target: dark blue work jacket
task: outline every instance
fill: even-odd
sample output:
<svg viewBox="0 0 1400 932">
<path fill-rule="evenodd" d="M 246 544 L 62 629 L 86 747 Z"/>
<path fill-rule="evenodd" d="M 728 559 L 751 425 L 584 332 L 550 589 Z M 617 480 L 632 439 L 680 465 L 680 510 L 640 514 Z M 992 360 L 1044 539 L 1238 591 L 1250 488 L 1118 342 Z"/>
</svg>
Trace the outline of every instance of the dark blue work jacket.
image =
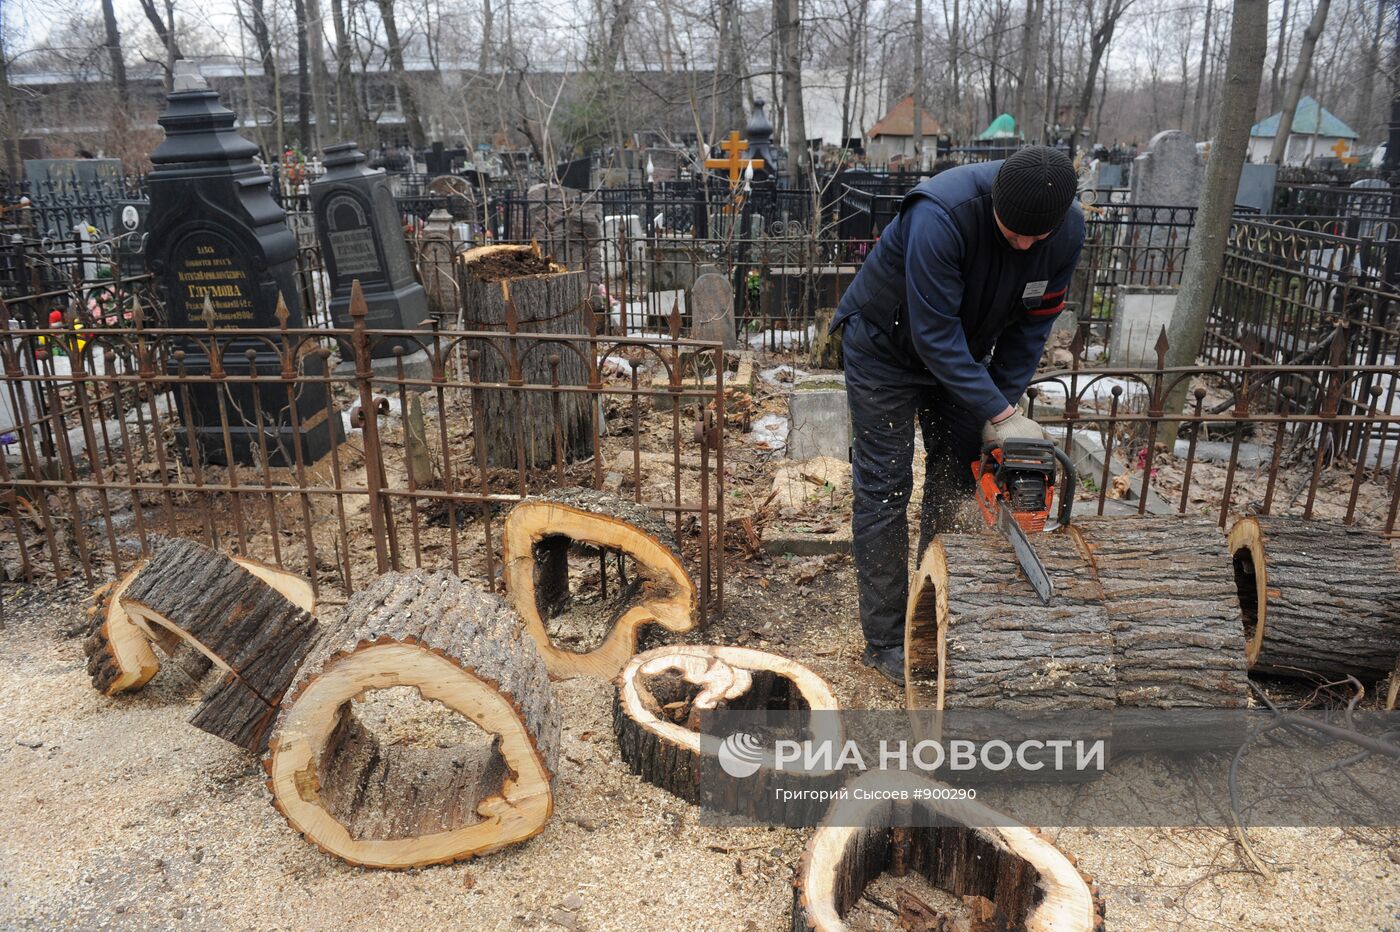
<svg viewBox="0 0 1400 932">
<path fill-rule="evenodd" d="M 992 184 L 1001 161 L 955 167 L 921 183 L 904 198 L 897 216 L 882 232 L 878 243 L 843 296 L 832 324 L 833 332 L 854 313 L 887 336 L 896 357 L 885 361 L 917 378 L 933 378 L 968 410 L 988 420 L 1019 399 L 1033 375 L 1056 316 L 1064 307 L 1065 295 L 1084 240 L 1084 219 L 1076 204 L 1050 236 L 1021 252 L 1010 247 L 996 225 L 992 205 Z"/>
</svg>

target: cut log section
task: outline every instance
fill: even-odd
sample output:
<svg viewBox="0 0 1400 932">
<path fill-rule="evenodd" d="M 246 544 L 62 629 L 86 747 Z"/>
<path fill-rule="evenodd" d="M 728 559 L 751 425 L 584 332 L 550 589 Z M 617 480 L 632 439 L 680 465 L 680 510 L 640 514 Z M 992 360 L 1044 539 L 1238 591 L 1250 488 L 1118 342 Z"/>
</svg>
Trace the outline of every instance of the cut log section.
<svg viewBox="0 0 1400 932">
<path fill-rule="evenodd" d="M 1387 696 L 1384 708 L 1388 711 L 1395 711 L 1400 703 L 1400 658 L 1397 658 L 1395 668 L 1390 675 Z"/>
<path fill-rule="evenodd" d="M 211 661 L 169 628 L 142 626 L 128 616 L 121 604 L 121 596 L 146 564 L 143 559 L 122 577 L 99 588 L 92 596 L 93 625 L 83 645 L 87 660 L 87 669 L 95 688 L 107 696 L 140 689 L 161 670 L 161 660 L 152 648 L 155 643 L 168 656 L 181 657 L 185 672 L 197 681 L 209 667 Z M 274 566 L 244 557 L 231 557 L 232 561 L 260 579 L 310 615 L 315 615 L 315 597 L 309 581 Z"/>
<path fill-rule="evenodd" d="M 265 761 L 274 804 L 296 830 L 322 850 L 357 865 L 381 868 L 408 868 L 450 862 L 494 851 L 539 833 L 552 812 L 551 773 L 559 742 L 559 724 L 545 667 L 517 617 L 498 596 L 473 589 L 447 573 L 388 573 L 351 598 L 336 623 L 326 628 L 302 668 L 284 706 Z M 488 747 L 468 761 L 433 739 L 416 749 L 409 737 L 382 742 L 351 703 L 395 687 L 415 687 L 423 700 L 435 701 L 492 737 Z"/>
<path fill-rule="evenodd" d="M 588 280 L 584 271 L 571 271 L 541 256 L 537 245 L 496 245 L 473 248 L 462 255 L 461 296 L 466 330 L 499 333 L 498 338 L 467 340 L 467 349 L 480 352 L 472 367 L 475 382 L 505 384 L 516 379 L 535 386 L 586 386 L 589 381 L 591 348 L 586 340 L 509 340 L 506 333 L 583 336 L 589 332 Z M 593 453 L 593 414 L 588 393 L 511 390 L 481 391 L 474 428 L 481 433 L 486 466 L 516 468 L 539 468 L 554 464 L 560 451 L 566 463 Z"/>
<path fill-rule="evenodd" d="M 206 694 L 190 720 L 196 726 L 256 753 L 263 750 L 277 707 L 310 643 L 317 627 L 310 613 L 264 581 L 286 575 L 271 568 L 247 569 L 227 557 L 189 540 L 173 540 L 162 547 L 125 586 L 119 599 L 122 612 L 151 641 L 172 635 L 194 646 L 224 673 L 218 683 Z"/>
<path fill-rule="evenodd" d="M 827 682 L 800 663 L 773 654 L 746 648 L 709 645 L 670 645 L 634 656 L 618 678 L 612 718 L 622 757 L 633 774 L 691 803 L 743 816 L 798 825 L 811 824 L 830 800 L 796 800 L 787 807 L 775 800 L 774 789 L 831 790 L 838 774 L 827 772 L 812 774 L 774 769 L 771 753 L 755 748 L 730 748 L 753 758 L 754 772 L 742 777 L 731 776 L 717 760 L 721 737 L 701 732 L 703 711 L 827 712 L 839 708 Z M 839 740 L 834 716 L 820 714 L 803 723 L 813 741 Z M 784 720 L 777 727 L 795 724 Z"/>
<path fill-rule="evenodd" d="M 1347 526 L 1292 517 L 1244 517 L 1230 530 L 1229 541 L 1246 643 L 1246 658 L 1251 670 L 1289 676 L 1356 677 L 1370 684 L 1392 672 L 1400 648 L 1400 576 L 1392 547 L 1375 533 Z"/>
<path fill-rule="evenodd" d="M 507 518 L 502 543 L 506 587 L 510 599 L 540 651 L 551 675 L 558 679 L 583 674 L 611 680 L 636 652 L 638 628 L 652 622 L 676 633 L 694 629 L 698 602 L 695 584 L 685 568 L 671 528 L 644 507 L 608 493 L 584 489 L 560 489 L 540 497 L 527 498 L 514 507 Z M 592 651 L 576 652 L 557 647 L 550 638 L 545 618 L 567 602 L 568 584 L 567 548 L 571 542 L 623 553 L 633 561 L 632 593 L 614 616 L 602 642 Z"/>
<path fill-rule="evenodd" d="M 1102 591 L 1072 537 L 1061 533 L 1037 534 L 1034 545 L 1054 583 L 1056 592 L 1050 605 L 1044 605 L 1019 570 L 1011 544 L 998 534 L 939 534 L 926 550 L 910 587 L 906 625 L 906 704 L 909 709 L 986 709 L 1009 713 L 1113 708 L 1117 693 L 1112 641 Z"/>
<path fill-rule="evenodd" d="M 1102 902 L 1095 887 L 1076 867 L 1073 860 L 1032 829 L 1014 824 L 1006 817 L 972 801 L 937 799 L 947 786 L 912 776 L 874 772 L 850 784 L 850 793 L 837 803 L 807 843 L 795 882 L 792 922 L 793 932 L 845 932 L 845 917 L 871 882 L 887 871 L 897 875 L 915 871 L 931 884 L 959 896 L 984 898 L 994 904 L 996 922 L 988 927 L 1035 932 L 1093 932 L 1104 929 Z M 858 799 L 857 788 L 874 795 L 880 790 L 926 792 L 926 797 L 903 801 Z"/>
<path fill-rule="evenodd" d="M 1235 585 L 1229 566 L 1225 537 L 1214 521 L 1190 515 L 1079 519 L 1067 530 L 1078 542 L 1101 587 L 1113 637 L 1117 705 L 1132 708 L 1247 708 L 1249 691 Z"/>
</svg>

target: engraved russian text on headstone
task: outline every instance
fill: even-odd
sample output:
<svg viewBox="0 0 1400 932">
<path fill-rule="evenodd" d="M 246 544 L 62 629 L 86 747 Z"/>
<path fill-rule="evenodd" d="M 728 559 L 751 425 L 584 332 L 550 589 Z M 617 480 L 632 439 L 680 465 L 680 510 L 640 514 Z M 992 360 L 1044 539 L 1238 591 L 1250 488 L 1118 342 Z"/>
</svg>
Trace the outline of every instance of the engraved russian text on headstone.
<svg viewBox="0 0 1400 932">
<path fill-rule="evenodd" d="M 277 315 L 279 294 L 286 305 L 288 328 L 304 326 L 296 277 L 297 243 L 270 191 L 270 180 L 253 159 L 258 147 L 233 131 L 235 115 L 222 105 L 191 62 L 177 62 L 174 88 L 160 121 L 167 138 L 152 154 L 146 258 L 164 292 L 168 323 L 175 328 L 206 328 L 206 307 L 215 327 L 276 332 L 280 325 Z M 260 391 L 238 377 L 222 382 L 192 379 L 177 397 L 181 410 L 181 439 L 210 463 L 227 461 L 222 422 L 226 421 L 234 462 L 251 465 L 266 460 L 273 466 L 293 465 L 299 449 L 302 462 L 314 462 L 343 436 L 340 418 L 327 418 L 325 387 L 315 378 L 324 372 L 319 356 L 303 354 L 298 363 L 303 379 L 296 386 L 295 423 L 281 382 L 282 360 L 273 343 L 258 336 L 218 335 L 220 368 L 231 377 L 255 375 L 267 381 Z M 169 372 L 207 377 L 212 371 L 208 340 L 182 342 L 183 360 L 169 359 Z M 186 436 L 185 421 L 194 424 L 193 437 Z"/>
</svg>

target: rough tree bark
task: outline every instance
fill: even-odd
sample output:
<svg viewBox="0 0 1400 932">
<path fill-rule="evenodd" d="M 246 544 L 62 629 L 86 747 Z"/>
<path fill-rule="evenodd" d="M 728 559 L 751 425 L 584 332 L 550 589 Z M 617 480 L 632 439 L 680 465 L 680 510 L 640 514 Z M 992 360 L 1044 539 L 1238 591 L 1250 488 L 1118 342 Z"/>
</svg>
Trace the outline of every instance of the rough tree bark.
<svg viewBox="0 0 1400 932">
<path fill-rule="evenodd" d="M 846 932 L 844 918 L 871 882 L 886 872 L 897 877 L 915 871 L 928 882 L 956 896 L 989 900 L 992 914 L 976 929 L 1016 929 L 1028 932 L 1100 932 L 1104 928 L 1103 905 L 1096 885 L 1076 867 L 1075 862 L 1033 829 L 1026 828 L 974 801 L 940 799 L 948 787 L 931 780 L 876 771 L 859 778 L 810 838 L 800 862 L 794 885 L 792 924 L 793 932 Z M 879 798 L 885 793 L 908 794 L 912 801 Z M 965 928 L 942 924 L 920 928 Z"/>
<path fill-rule="evenodd" d="M 249 750 L 261 751 L 282 698 L 317 630 L 313 617 L 258 576 L 226 557 L 189 540 L 174 540 L 162 547 L 125 586 L 120 597 L 121 610 L 153 639 L 161 627 L 194 646 L 224 672 L 219 682 L 203 699 L 190 720 L 193 725 Z"/>
<path fill-rule="evenodd" d="M 140 0 L 141 8 L 166 52 L 166 59 L 163 64 L 165 87 L 168 93 L 173 87 L 173 70 L 174 62 L 184 57 L 175 34 L 175 21 L 173 0 L 165 0 L 165 15 L 156 7 L 156 0 Z"/>
<path fill-rule="evenodd" d="M 129 91 L 120 33 L 114 7 L 114 0 L 102 0 L 102 9 L 104 22 L 105 40 L 113 84 L 117 92 L 119 108 L 118 119 L 124 122 L 129 109 Z"/>
<path fill-rule="evenodd" d="M 1225 81 L 1218 121 L 1195 225 L 1168 334 L 1170 344 L 1166 356 L 1167 367 L 1192 366 L 1200 350 L 1224 256 L 1238 184 L 1247 149 L 1267 46 L 1267 0 L 1235 0 Z M 1171 416 L 1181 412 L 1189 380 L 1181 379 L 1168 395 L 1166 410 Z"/>
<path fill-rule="evenodd" d="M 1075 521 L 1069 528 L 1091 565 L 1102 590 L 1114 643 L 1117 703 L 1120 707 L 1241 709 L 1248 706 L 1245 640 L 1239 620 L 1238 603 L 1225 537 L 1213 520 L 1189 516 L 1170 515 L 1121 518 L 1088 518 Z"/>
<path fill-rule="evenodd" d="M 556 679 L 583 674 L 610 680 L 635 654 L 639 627 L 653 622 L 673 632 L 691 631 L 696 624 L 697 593 L 670 527 L 646 508 L 612 494 L 584 489 L 557 489 L 544 496 L 528 498 L 516 505 L 507 517 L 502 543 L 505 580 L 510 599 L 552 674 Z M 572 542 L 619 552 L 632 559 L 633 594 L 620 604 L 603 641 L 593 650 L 581 653 L 563 649 L 551 642 L 544 614 L 567 607 L 568 585 L 567 549 Z"/>
<path fill-rule="evenodd" d="M 552 343 L 509 339 L 506 335 L 513 324 L 519 333 L 586 335 L 588 306 L 586 273 L 550 263 L 548 272 L 527 272 L 503 278 L 482 271 L 504 255 L 533 257 L 537 266 L 544 267 L 536 247 L 503 245 L 474 248 L 462 256 L 461 296 L 466 329 L 501 333 L 500 339 L 469 341 L 468 350 L 481 352 L 473 367 L 476 382 L 503 384 L 518 376 L 524 384 L 543 385 L 584 386 L 589 380 L 588 344 L 577 340 Z M 577 392 L 482 390 L 480 394 L 480 418 L 475 425 L 488 466 L 517 469 L 522 449 L 526 468 L 549 466 L 558 460 L 557 439 L 565 462 L 593 453 L 592 416 L 588 395 Z"/>
<path fill-rule="evenodd" d="M 1251 669 L 1291 676 L 1355 677 L 1369 683 L 1390 674 L 1400 653 L 1400 576 L 1392 547 L 1372 531 L 1293 517 L 1244 517 L 1231 529 L 1229 540 L 1246 643 L 1246 657 Z"/>
<path fill-rule="evenodd" d="M 802 84 L 802 42 L 800 0 L 775 0 L 780 45 L 786 142 L 789 159 L 789 174 L 795 178 L 808 179 L 812 169 L 810 154 L 807 143 Z"/>
<path fill-rule="evenodd" d="M 823 800 L 811 804 L 798 795 L 791 804 L 779 804 L 775 790 L 831 790 L 839 780 L 838 772 L 779 771 L 766 765 L 742 779 L 729 776 L 715 758 L 720 742 L 702 731 L 706 712 L 780 711 L 834 711 L 839 707 L 826 682 L 802 664 L 769 653 L 740 647 L 705 645 L 677 645 L 658 648 L 633 657 L 618 677 L 612 717 L 621 755 L 633 774 L 687 801 L 711 809 L 784 824 L 808 824 L 827 807 Z M 825 733 L 834 723 L 832 715 L 809 719 L 815 740 L 840 737 Z"/>
<path fill-rule="evenodd" d="M 1100 67 L 1114 36 L 1118 22 L 1133 0 L 1103 0 L 1102 20 L 1094 20 L 1094 0 L 1090 0 L 1088 11 L 1094 30 L 1090 37 L 1090 53 L 1087 72 L 1076 103 L 1073 124 L 1074 132 L 1071 139 L 1071 149 L 1076 151 L 1078 144 L 1077 128 L 1083 126 L 1087 117 L 1094 93 Z"/>
<path fill-rule="evenodd" d="M 387 573 L 349 599 L 338 621 L 327 626 L 299 672 L 282 711 L 264 763 L 274 804 L 295 830 L 325 852 L 365 867 L 408 868 L 455 861 L 501 849 L 539 833 L 553 810 L 551 775 L 560 740 L 559 720 L 545 668 L 515 614 L 496 596 L 473 588 L 447 573 Z M 374 690 L 400 686 L 416 687 L 423 699 L 441 703 L 494 738 L 465 761 L 452 748 L 416 747 L 411 739 L 384 743 L 357 716 L 355 700 Z"/>
<path fill-rule="evenodd" d="M 906 705 L 912 709 L 985 709 L 1011 712 L 1045 710 L 1105 710 L 1113 708 L 1117 695 L 1112 636 L 1100 586 L 1070 535 L 1057 533 L 1037 535 L 1036 547 L 1056 587 L 1051 605 L 1044 605 L 1020 572 L 988 570 L 992 567 L 1016 567 L 1012 545 L 997 534 L 939 534 L 926 550 L 911 585 L 906 626 Z"/>
<path fill-rule="evenodd" d="M 1317 0 L 1315 11 L 1304 33 L 1297 62 L 1289 82 L 1283 104 L 1279 123 L 1270 154 L 1270 161 L 1280 165 L 1286 154 L 1288 141 L 1297 107 L 1305 85 L 1309 78 L 1315 48 L 1324 28 L 1330 5 L 1330 0 Z M 1321 113 L 1318 118 L 1320 130 Z"/>
<path fill-rule="evenodd" d="M 914 0 L 913 46 L 912 127 L 915 170 L 920 172 L 924 166 L 923 148 L 924 144 L 923 116 L 924 56 L 924 15 L 923 0 Z"/>
</svg>

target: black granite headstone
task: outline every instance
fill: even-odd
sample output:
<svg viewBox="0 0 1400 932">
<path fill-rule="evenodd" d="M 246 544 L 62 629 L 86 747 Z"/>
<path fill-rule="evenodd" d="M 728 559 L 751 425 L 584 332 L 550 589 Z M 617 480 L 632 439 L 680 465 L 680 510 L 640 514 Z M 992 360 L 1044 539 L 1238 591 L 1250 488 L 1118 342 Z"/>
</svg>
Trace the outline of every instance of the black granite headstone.
<svg viewBox="0 0 1400 932">
<path fill-rule="evenodd" d="M 310 186 L 312 210 L 331 284 L 330 311 L 335 327 L 348 328 L 354 324 L 348 312 L 352 282 L 359 279 L 368 310 L 366 325 L 371 328 L 391 330 L 418 329 L 429 315 L 426 294 L 415 278 L 399 214 L 386 174 L 368 167 L 366 157 L 352 141 L 326 147 L 323 152 L 324 175 Z M 421 347 L 412 341 L 380 339 L 371 346 L 373 358 L 391 357 L 401 344 L 405 353 L 414 353 Z"/>
<path fill-rule="evenodd" d="M 468 151 L 462 147 L 447 149 L 441 141 L 434 141 L 428 149 L 421 152 L 425 164 L 426 172 L 429 176 L 436 176 L 451 173 L 453 161 L 466 157 Z"/>
<path fill-rule="evenodd" d="M 276 331 L 280 324 L 276 312 L 279 294 L 286 304 L 288 328 L 304 326 L 297 281 L 297 243 L 271 193 L 270 180 L 253 159 L 259 148 L 234 132 L 235 113 L 222 106 L 192 63 L 180 61 L 166 112 L 158 119 L 167 137 L 151 155 L 149 231 L 146 241 L 147 264 L 163 288 L 169 326 L 203 328 L 208 306 L 215 327 Z M 339 417 L 328 418 L 324 386 L 314 378 L 324 373 L 322 359 L 312 354 L 299 360 L 303 379 L 297 383 L 295 431 L 275 341 L 219 335 L 222 372 L 234 377 L 256 373 L 261 385 L 238 380 L 189 382 L 189 411 L 185 410 L 183 393 L 177 393 L 182 425 L 187 418 L 195 427 L 193 440 L 205 462 L 227 463 L 222 423 L 226 418 L 234 461 L 246 465 L 258 463 L 265 445 L 271 466 L 293 466 L 298 446 L 304 463 L 316 461 L 344 436 Z M 213 371 L 205 343 L 185 341 L 183 360 L 170 359 L 170 371 L 202 376 Z"/>
</svg>

